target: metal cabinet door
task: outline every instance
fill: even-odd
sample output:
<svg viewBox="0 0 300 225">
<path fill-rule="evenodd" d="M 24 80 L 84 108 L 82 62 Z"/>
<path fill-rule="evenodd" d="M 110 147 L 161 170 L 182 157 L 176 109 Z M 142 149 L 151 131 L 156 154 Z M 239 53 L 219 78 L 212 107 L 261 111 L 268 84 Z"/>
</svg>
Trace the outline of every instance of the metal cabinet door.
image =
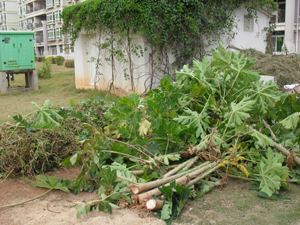
<svg viewBox="0 0 300 225">
<path fill-rule="evenodd" d="M 1 70 L 19 69 L 19 62 L 18 43 L 18 37 L 14 35 L 10 35 L 8 36 L 2 36 L 1 45 L 1 56 L 2 60 L 1 60 L 3 65 L 1 65 Z"/>
<path fill-rule="evenodd" d="M 19 36 L 18 42 L 19 54 L 19 65 L 21 69 L 34 69 L 35 67 L 34 56 L 34 52 L 33 37 L 32 37 L 29 35 L 25 35 L 23 36 Z"/>
</svg>

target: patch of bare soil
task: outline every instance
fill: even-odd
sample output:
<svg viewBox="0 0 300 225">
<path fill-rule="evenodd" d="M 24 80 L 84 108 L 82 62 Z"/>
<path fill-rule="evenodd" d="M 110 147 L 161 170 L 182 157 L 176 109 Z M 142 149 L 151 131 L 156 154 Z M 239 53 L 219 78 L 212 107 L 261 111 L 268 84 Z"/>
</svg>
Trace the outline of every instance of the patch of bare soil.
<svg viewBox="0 0 300 225">
<path fill-rule="evenodd" d="M 141 218 L 141 213 L 139 212 L 128 209 L 124 210 L 114 210 L 112 215 L 103 212 L 93 211 L 84 216 L 79 219 L 76 218 L 76 207 L 70 207 L 78 202 L 88 201 L 97 199 L 97 194 L 84 192 L 77 195 L 65 193 L 58 190 L 54 190 L 49 193 L 37 199 L 21 205 L 0 209 L 0 224 L 3 225 L 69 225 L 117 225 L 123 224 L 138 225 L 144 224 L 159 225 L 165 224 L 165 222 L 153 217 Z M 0 184 L 0 206 L 22 202 L 39 195 L 47 191 L 47 189 L 31 186 L 30 185 L 30 179 L 9 178 Z M 71 169 L 61 169 L 55 172 L 48 173 L 47 175 L 65 179 L 74 177 L 79 174 L 80 170 L 79 168 L 75 168 Z"/>
</svg>

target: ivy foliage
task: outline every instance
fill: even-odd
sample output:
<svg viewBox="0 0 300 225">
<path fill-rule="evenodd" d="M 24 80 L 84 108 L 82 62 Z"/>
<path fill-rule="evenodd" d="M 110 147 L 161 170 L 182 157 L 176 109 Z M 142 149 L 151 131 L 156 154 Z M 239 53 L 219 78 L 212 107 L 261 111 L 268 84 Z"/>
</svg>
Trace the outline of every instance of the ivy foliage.
<svg viewBox="0 0 300 225">
<path fill-rule="evenodd" d="M 202 58 L 202 51 L 205 45 L 204 40 L 215 37 L 214 41 L 218 40 L 221 35 L 226 34 L 232 35 L 234 25 L 235 10 L 242 6 L 246 7 L 250 16 L 255 16 L 258 9 L 262 7 L 277 9 L 277 3 L 273 0 L 228 0 L 224 1 L 212 0 L 112 0 L 89 0 L 78 4 L 64 8 L 61 16 L 63 20 L 63 33 L 71 33 L 74 42 L 78 37 L 79 32 L 84 31 L 88 32 L 103 31 L 113 32 L 117 36 L 123 37 L 129 34 L 138 34 L 145 38 L 148 44 L 156 51 L 162 53 L 172 50 L 176 58 L 175 64 L 180 67 L 185 64 L 190 63 L 193 58 Z"/>
</svg>

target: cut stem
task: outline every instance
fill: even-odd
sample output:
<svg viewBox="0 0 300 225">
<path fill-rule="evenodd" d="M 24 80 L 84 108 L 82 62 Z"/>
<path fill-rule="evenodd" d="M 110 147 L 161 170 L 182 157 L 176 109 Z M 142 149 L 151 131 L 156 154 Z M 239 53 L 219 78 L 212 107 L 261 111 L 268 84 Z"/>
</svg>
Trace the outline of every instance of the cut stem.
<svg viewBox="0 0 300 225">
<path fill-rule="evenodd" d="M 140 193 L 154 188 L 165 184 L 171 182 L 172 180 L 176 180 L 176 179 L 181 177 L 189 173 L 191 173 L 191 174 L 195 172 L 195 170 L 197 171 L 203 167 L 203 164 L 198 167 L 191 169 L 191 170 L 168 177 L 156 180 L 151 182 L 145 183 L 140 184 L 131 186 L 130 188 L 133 194 L 138 194 Z"/>
<path fill-rule="evenodd" d="M 148 200 L 147 200 L 146 204 L 146 208 L 149 210 L 155 210 L 162 209 L 162 208 L 164 204 L 164 200 L 154 199 L 150 199 Z"/>
<path fill-rule="evenodd" d="M 216 165 L 215 163 L 212 163 L 208 165 L 193 172 L 188 174 L 185 176 L 180 177 L 175 180 L 177 185 L 185 182 L 188 179 L 197 177 L 200 174 Z M 162 194 L 162 192 L 157 188 L 156 188 L 149 191 L 142 193 L 138 195 L 139 201 L 140 204 L 144 202 L 145 200 L 151 198 L 154 194 L 154 196 L 158 196 Z M 171 184 L 169 183 L 164 186 L 168 186 Z"/>
</svg>

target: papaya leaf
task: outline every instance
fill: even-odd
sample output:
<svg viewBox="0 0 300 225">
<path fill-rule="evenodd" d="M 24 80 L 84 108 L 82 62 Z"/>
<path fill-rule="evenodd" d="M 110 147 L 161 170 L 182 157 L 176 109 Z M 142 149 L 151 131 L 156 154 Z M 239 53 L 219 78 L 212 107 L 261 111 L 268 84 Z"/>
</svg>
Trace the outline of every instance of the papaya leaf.
<svg viewBox="0 0 300 225">
<path fill-rule="evenodd" d="M 259 141 L 257 143 L 261 146 L 265 148 L 268 146 L 273 146 L 273 142 L 272 139 L 271 139 L 267 136 L 265 134 L 261 133 L 258 131 L 254 129 L 251 130 L 252 132 L 248 134 L 253 137 Z"/>
<path fill-rule="evenodd" d="M 266 157 L 262 157 L 260 163 L 257 167 L 258 174 L 254 175 L 257 176 L 262 180 L 259 187 L 261 191 L 265 193 L 269 196 L 271 196 L 275 193 L 277 195 L 281 185 L 281 177 L 285 177 L 289 174 L 289 170 L 286 166 L 282 166 L 282 161 L 283 163 L 284 159 L 283 155 L 278 153 L 274 153 L 269 147 L 267 151 Z"/>
<path fill-rule="evenodd" d="M 294 113 L 283 120 L 278 123 L 281 123 L 285 128 L 290 129 L 294 129 L 296 128 L 299 121 L 300 112 L 295 112 L 297 113 Z"/>
<path fill-rule="evenodd" d="M 231 108 L 230 112 L 226 113 L 224 116 L 224 118 L 228 120 L 228 125 L 233 122 L 237 127 L 244 123 L 246 119 L 248 119 L 250 116 L 249 112 L 248 114 L 247 112 L 253 109 L 255 101 L 253 100 L 249 100 L 249 98 L 248 97 L 244 97 L 242 101 L 238 103 L 231 102 Z"/>
<path fill-rule="evenodd" d="M 99 184 L 104 187 L 105 187 L 106 191 L 106 192 L 110 193 L 113 192 L 115 183 L 116 182 L 117 174 L 115 170 L 111 170 L 110 168 L 106 169 L 102 169 L 98 172 L 97 173 L 97 177 L 101 177 L 101 180 Z"/>
<path fill-rule="evenodd" d="M 30 185 L 34 186 L 47 188 L 50 189 L 56 189 L 61 190 L 68 193 L 70 192 L 68 188 L 70 187 L 70 181 L 68 180 L 64 182 L 60 179 L 55 178 L 50 176 L 41 175 L 37 175 L 36 177 L 36 181 L 31 181 Z"/>
<path fill-rule="evenodd" d="M 56 126 L 60 126 L 60 123 L 56 121 L 63 119 L 63 117 L 58 114 L 58 110 L 51 109 L 51 107 L 52 103 L 48 100 L 46 100 L 42 107 L 38 106 L 35 102 L 30 102 L 33 104 L 33 108 L 37 109 L 37 113 L 35 117 L 35 127 L 42 127 L 48 124 L 53 124 Z"/>
<path fill-rule="evenodd" d="M 190 114 L 187 116 L 179 116 L 173 119 L 175 121 L 184 125 L 191 126 L 195 126 L 196 130 L 196 137 L 199 137 L 201 134 L 201 137 L 204 137 L 206 134 L 207 129 L 208 131 L 209 125 L 209 117 L 206 111 L 207 102 L 203 109 L 202 109 L 201 113 L 199 113 L 195 111 L 193 111 L 188 108 L 184 110 L 186 114 Z"/>
</svg>

